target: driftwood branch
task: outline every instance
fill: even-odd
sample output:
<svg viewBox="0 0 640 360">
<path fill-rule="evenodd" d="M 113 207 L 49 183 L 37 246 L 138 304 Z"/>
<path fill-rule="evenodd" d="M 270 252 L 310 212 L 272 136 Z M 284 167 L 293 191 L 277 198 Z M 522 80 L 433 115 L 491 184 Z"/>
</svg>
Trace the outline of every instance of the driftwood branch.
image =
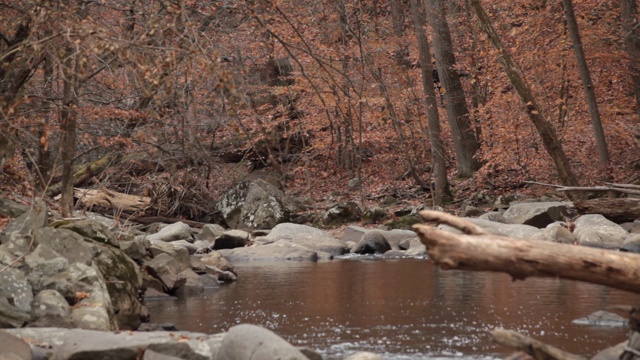
<svg viewBox="0 0 640 360">
<path fill-rule="evenodd" d="M 611 183 L 607 183 L 603 186 L 582 187 L 574 186 L 564 186 L 553 184 L 543 183 L 531 181 L 525 181 L 525 183 L 530 184 L 550 187 L 554 187 L 559 192 L 616 192 L 625 194 L 636 195 L 640 195 L 640 186 L 636 185 L 628 184 Z"/>
<path fill-rule="evenodd" d="M 468 233 L 466 234 L 454 234 L 423 224 L 413 225 L 433 261 L 444 269 L 453 269 L 504 272 L 509 274 L 515 279 L 524 279 L 531 276 L 558 277 L 600 284 L 640 294 L 640 255 L 537 240 L 522 240 L 490 234 L 475 234 L 474 226 L 461 219 L 452 220 L 452 215 L 434 211 L 423 211 L 419 214 L 427 221 L 433 221 L 450 225 Z"/>
<path fill-rule="evenodd" d="M 494 329 L 491 333 L 494 341 L 504 346 L 514 349 L 522 351 L 526 353 L 535 359 L 540 360 L 583 360 L 583 357 L 569 353 L 555 347 L 548 345 L 530 337 L 511 331 L 500 329 Z"/>
</svg>

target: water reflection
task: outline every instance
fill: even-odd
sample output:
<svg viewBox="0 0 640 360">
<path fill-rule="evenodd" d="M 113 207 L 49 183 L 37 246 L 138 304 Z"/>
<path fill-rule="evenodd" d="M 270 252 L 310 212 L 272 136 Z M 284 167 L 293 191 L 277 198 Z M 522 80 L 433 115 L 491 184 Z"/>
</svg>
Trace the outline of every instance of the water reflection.
<svg viewBox="0 0 640 360">
<path fill-rule="evenodd" d="M 179 329 L 212 333 L 224 331 L 237 323 L 251 323 L 267 327 L 297 346 L 305 346 L 320 350 L 327 359 L 340 358 L 354 351 L 366 350 L 384 354 L 387 359 L 423 359 L 461 357 L 472 358 L 501 356 L 509 351 L 489 342 L 488 331 L 496 327 L 519 331 L 569 351 L 590 356 L 599 350 L 624 340 L 627 332 L 622 328 L 598 328 L 575 325 L 571 321 L 612 304 L 639 304 L 640 296 L 595 285 L 556 279 L 530 279 L 513 283 L 508 275 L 501 274 L 438 270 L 427 260 L 402 259 L 398 260 L 349 260 L 316 263 L 295 262 L 254 264 L 236 267 L 240 281 L 194 298 L 149 303 L 153 322 L 174 322 Z"/>
</svg>

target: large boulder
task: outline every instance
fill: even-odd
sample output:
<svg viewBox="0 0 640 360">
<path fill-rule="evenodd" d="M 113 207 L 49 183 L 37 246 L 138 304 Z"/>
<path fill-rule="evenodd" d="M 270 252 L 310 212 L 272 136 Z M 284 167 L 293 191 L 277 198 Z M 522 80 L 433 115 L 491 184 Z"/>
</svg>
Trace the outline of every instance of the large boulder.
<svg viewBox="0 0 640 360">
<path fill-rule="evenodd" d="M 263 237 L 256 239 L 256 243 L 266 244 L 275 242 L 279 240 L 288 241 L 308 248 L 317 251 L 331 254 L 333 256 L 343 255 L 347 250 L 343 241 L 333 237 L 328 233 L 322 230 L 305 225 L 286 223 L 282 223 L 273 228 L 269 234 Z"/>
<path fill-rule="evenodd" d="M 254 325 L 246 324 L 242 324 L 231 327 L 224 337 L 218 355 L 219 359 L 232 360 L 271 360 L 275 359 L 292 360 L 307 360 L 309 359 L 295 347 L 271 331 L 267 329 Z"/>
<path fill-rule="evenodd" d="M 20 216 L 29 211 L 29 207 L 15 202 L 11 200 L 0 197 L 0 216 L 5 216 L 13 218 Z"/>
<path fill-rule="evenodd" d="M 515 224 L 521 224 L 530 225 L 539 228 L 543 228 L 556 221 L 563 221 L 568 212 L 568 209 L 574 205 L 570 202 L 524 202 L 512 204 L 510 206 L 503 214 L 508 223 Z"/>
<path fill-rule="evenodd" d="M 301 245 L 296 244 L 286 240 L 279 240 L 269 244 L 230 249 L 219 250 L 219 253 L 230 262 L 234 264 L 238 262 L 258 261 L 261 260 L 265 261 L 282 260 L 307 261 L 316 261 L 321 258 L 330 259 L 331 255 L 327 253 L 320 253 Z"/>
<path fill-rule="evenodd" d="M 598 214 L 587 214 L 579 217 L 575 222 L 574 234 L 577 240 L 578 244 L 593 247 L 611 249 L 618 249 L 624 242 L 629 233 L 619 225 L 607 219 L 603 216 Z"/>
<path fill-rule="evenodd" d="M 246 229 L 266 229 L 274 227 L 276 224 L 287 221 L 290 215 L 285 199 L 284 193 L 278 188 L 269 182 L 261 179 L 250 180 L 248 179 L 239 182 L 225 193 L 221 199 L 216 205 L 216 209 L 220 211 L 226 222 L 231 228 Z"/>
<path fill-rule="evenodd" d="M 166 226 L 161 229 L 156 233 L 146 236 L 146 240 L 147 239 L 152 242 L 159 241 L 163 241 L 168 242 L 180 240 L 191 240 L 191 231 L 190 227 L 186 224 L 181 222 L 177 222 Z"/>
<path fill-rule="evenodd" d="M 383 254 L 391 249 L 391 247 L 386 239 L 381 232 L 376 230 L 367 231 L 367 232 L 363 234 L 361 238 L 355 247 L 351 251 L 352 253 L 363 254 Z"/>
</svg>

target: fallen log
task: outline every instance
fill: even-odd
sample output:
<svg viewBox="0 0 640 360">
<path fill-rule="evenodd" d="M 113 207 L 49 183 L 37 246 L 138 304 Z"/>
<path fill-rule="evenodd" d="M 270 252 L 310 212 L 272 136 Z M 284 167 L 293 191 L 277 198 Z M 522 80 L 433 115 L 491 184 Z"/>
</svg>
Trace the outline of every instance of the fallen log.
<svg viewBox="0 0 640 360">
<path fill-rule="evenodd" d="M 557 348 L 516 332 L 502 329 L 493 329 L 491 333 L 493 340 L 499 344 L 514 349 L 522 351 L 526 353 L 535 359 L 540 360 L 582 360 L 586 358 L 569 353 Z"/>
<path fill-rule="evenodd" d="M 640 199 L 636 198 L 595 198 L 597 199 L 585 200 L 578 200 L 574 201 L 574 205 L 577 211 L 581 214 L 601 214 L 611 221 L 620 222 L 632 221 L 636 219 L 640 218 Z"/>
<path fill-rule="evenodd" d="M 109 154 L 94 162 L 82 166 L 73 176 L 73 187 L 82 185 L 86 181 L 99 174 L 111 166 L 119 161 L 120 157 L 113 154 Z M 60 194 L 62 191 L 62 181 L 48 187 L 45 193 L 48 197 L 53 197 Z"/>
<path fill-rule="evenodd" d="M 109 190 L 104 188 L 98 189 L 88 189 L 74 188 L 74 197 L 78 198 L 78 204 L 87 208 L 92 208 L 97 207 L 107 209 L 111 209 L 117 212 L 124 212 L 133 213 L 143 211 L 150 207 L 152 202 L 150 197 L 131 195 Z"/>
<path fill-rule="evenodd" d="M 428 222 L 444 223 L 465 232 L 465 234 L 454 234 L 423 224 L 413 225 L 433 261 L 443 269 L 453 269 L 503 272 L 509 274 L 516 280 L 532 276 L 551 277 L 558 277 L 589 282 L 608 286 L 640 294 L 640 255 L 566 244 L 561 244 L 538 240 L 523 240 L 489 234 L 477 226 L 452 215 L 435 211 L 423 211 L 419 214 Z"/>
</svg>

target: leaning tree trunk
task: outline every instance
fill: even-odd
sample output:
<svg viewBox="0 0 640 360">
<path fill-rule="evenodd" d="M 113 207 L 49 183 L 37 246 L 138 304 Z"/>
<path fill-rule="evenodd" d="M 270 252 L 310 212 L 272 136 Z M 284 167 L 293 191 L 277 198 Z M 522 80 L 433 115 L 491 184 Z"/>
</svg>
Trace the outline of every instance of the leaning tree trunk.
<svg viewBox="0 0 640 360">
<path fill-rule="evenodd" d="M 418 44 L 419 58 L 425 98 L 428 123 L 429 138 L 431 146 L 432 170 L 432 176 L 435 186 L 432 198 L 434 205 L 441 205 L 445 196 L 450 196 L 450 193 L 446 170 L 445 155 L 444 145 L 441 134 L 440 123 L 436 96 L 433 84 L 433 73 L 431 65 L 431 56 L 429 50 L 429 43 L 425 33 L 425 23 L 423 3 L 419 0 L 411 0 L 411 9 L 413 16 L 415 31 Z"/>
<path fill-rule="evenodd" d="M 479 0 L 471 0 L 471 4 L 480 22 L 481 27 L 493 45 L 498 51 L 499 58 L 511 83 L 514 87 L 525 105 L 528 116 L 535 126 L 541 138 L 546 151 L 551 157 L 554 162 L 558 175 L 562 184 L 568 186 L 577 186 L 578 182 L 576 177 L 571 169 L 570 164 L 559 139 L 552 124 L 548 122 L 544 115 L 524 77 L 509 51 L 505 48 L 488 15 L 482 6 Z"/>
<path fill-rule="evenodd" d="M 601 176 L 604 181 L 611 181 L 611 173 L 609 169 L 610 161 L 607 144 L 598 107 L 595 93 L 591 77 L 587 63 L 579 31 L 574 11 L 572 0 L 562 0 L 569 32 L 571 36 L 586 99 L 587 99 L 592 125 L 594 130 L 599 157 Z"/>
<path fill-rule="evenodd" d="M 438 74 L 445 93 L 447 113 L 456 153 L 458 176 L 463 177 L 471 177 L 480 166 L 480 162 L 474 157 L 480 146 L 473 130 L 464 92 L 459 76 L 456 70 L 456 62 L 453 50 L 453 44 L 443 5 L 441 0 L 424 0 L 424 4 L 427 11 L 427 21 L 431 29 Z"/>
</svg>

